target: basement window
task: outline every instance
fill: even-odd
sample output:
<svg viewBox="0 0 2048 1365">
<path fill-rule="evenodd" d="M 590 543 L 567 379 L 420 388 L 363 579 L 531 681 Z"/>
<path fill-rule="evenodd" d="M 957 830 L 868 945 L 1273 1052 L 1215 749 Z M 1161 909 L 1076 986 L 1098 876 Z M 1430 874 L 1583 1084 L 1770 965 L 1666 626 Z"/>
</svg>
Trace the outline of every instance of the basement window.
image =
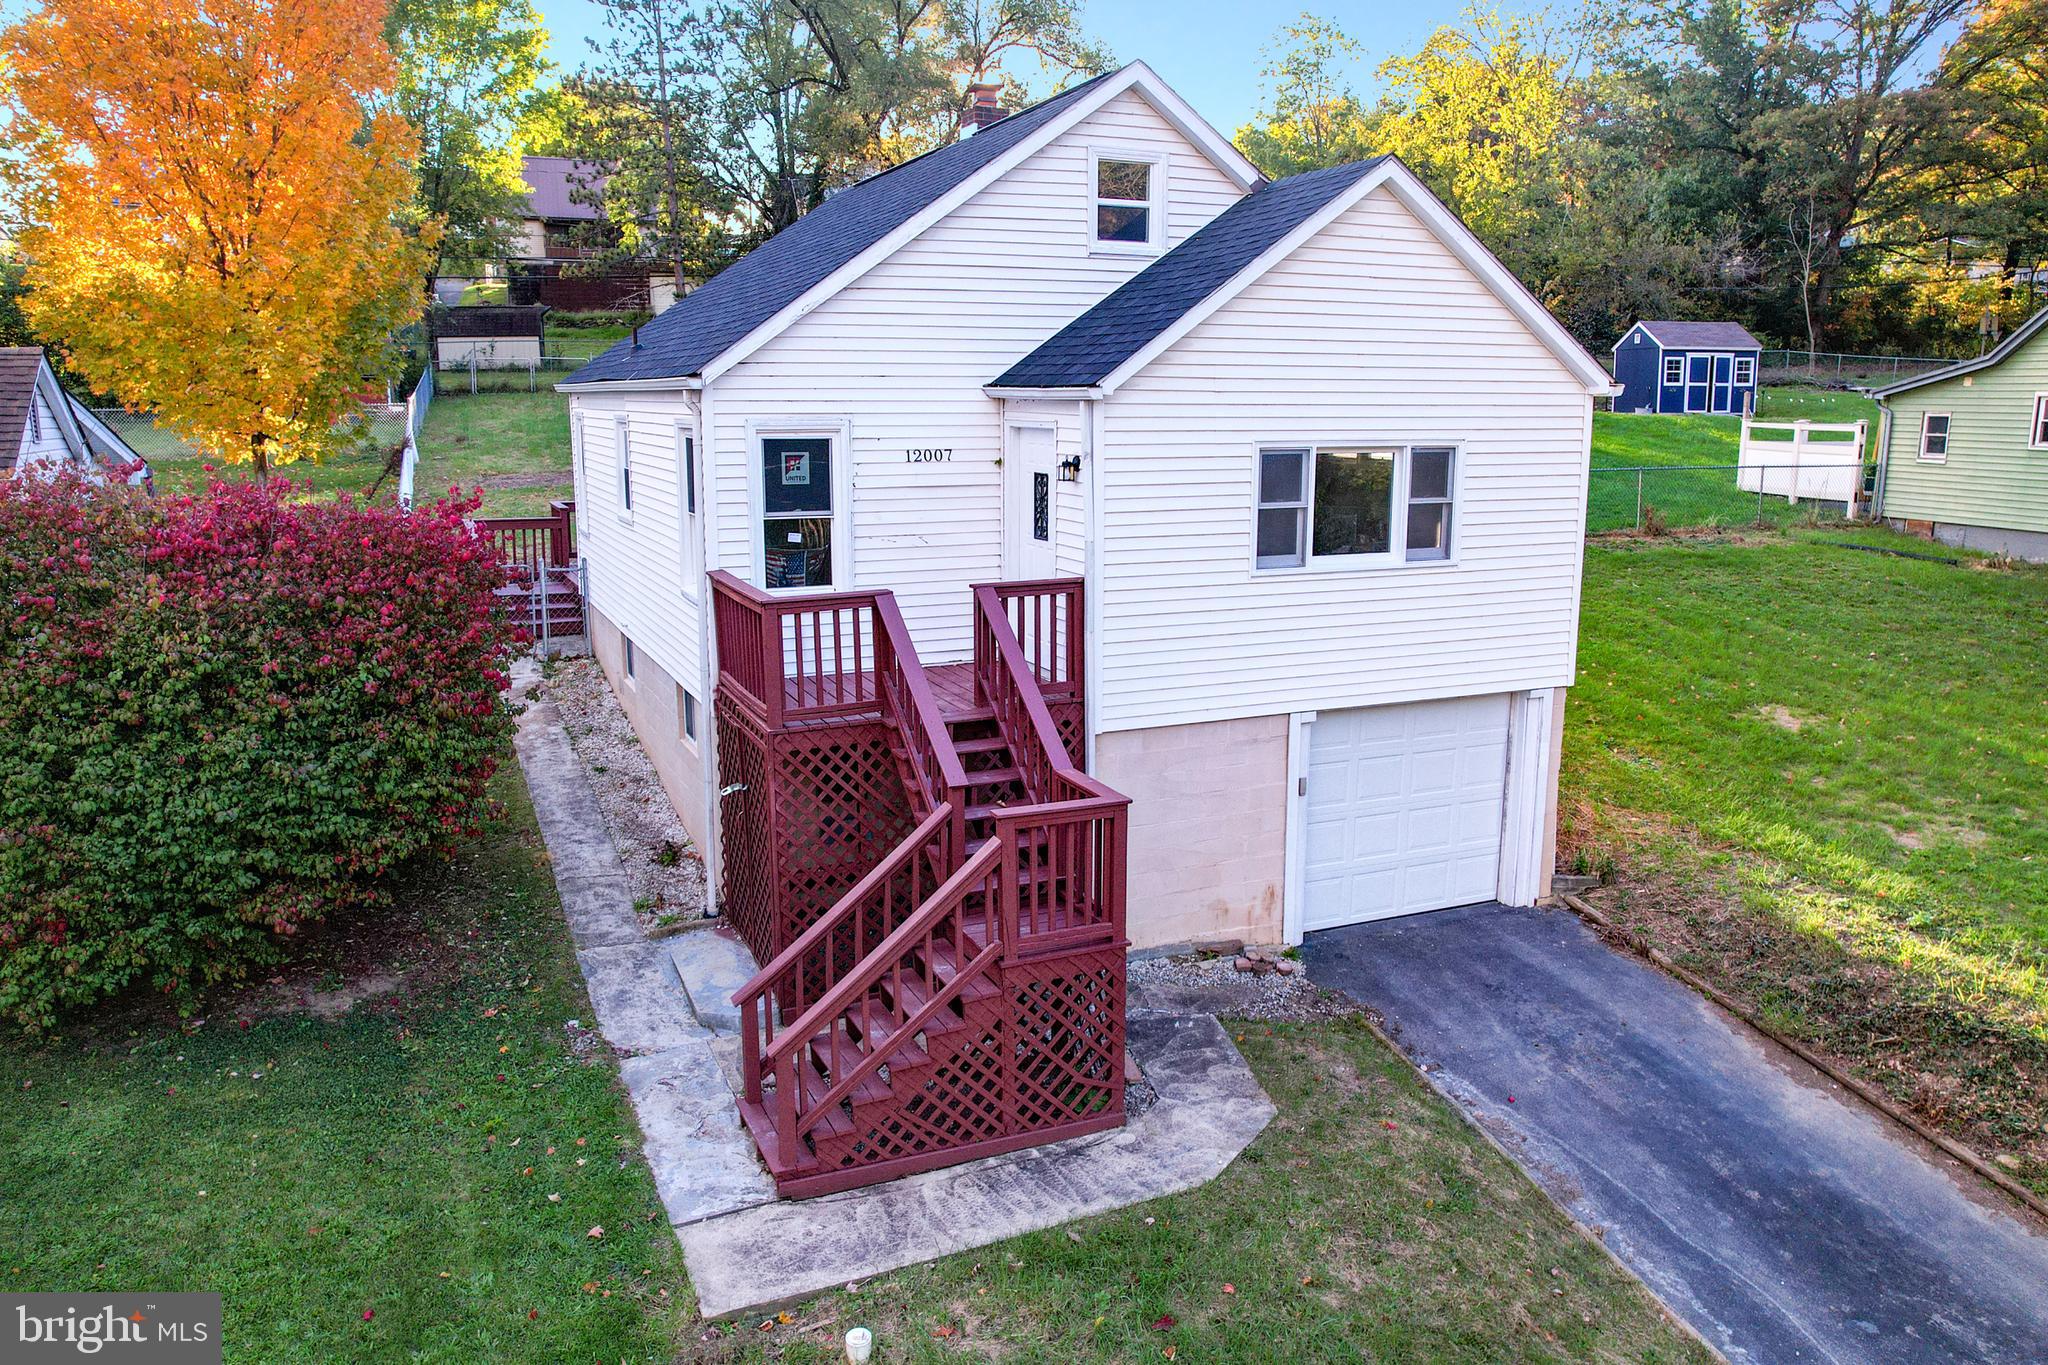
<svg viewBox="0 0 2048 1365">
<path fill-rule="evenodd" d="M 677 711 L 679 735 L 683 741 L 694 746 L 698 740 L 699 706 L 696 696 L 686 688 L 677 685 Z"/>
<path fill-rule="evenodd" d="M 622 634 L 622 670 L 625 677 L 629 682 L 637 680 L 637 649 L 631 637 Z"/>
</svg>

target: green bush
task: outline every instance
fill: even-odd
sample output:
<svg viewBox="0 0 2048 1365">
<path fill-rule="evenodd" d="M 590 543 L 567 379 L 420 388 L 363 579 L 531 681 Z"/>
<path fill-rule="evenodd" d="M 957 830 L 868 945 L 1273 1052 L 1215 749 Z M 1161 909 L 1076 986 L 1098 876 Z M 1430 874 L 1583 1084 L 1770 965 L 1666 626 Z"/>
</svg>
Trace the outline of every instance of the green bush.
<svg viewBox="0 0 2048 1365">
<path fill-rule="evenodd" d="M 472 504 L 447 502 L 404 513 L 349 502 L 294 502 L 290 483 L 215 485 L 199 497 L 146 498 L 65 478 L 0 484 L 0 607 L 10 619 L 0 654 L 0 1013 L 29 1028 L 142 981 L 188 1006 L 200 989 L 277 956 L 300 927 L 336 909 L 378 901 L 384 875 L 402 860 L 476 832 L 511 721 L 500 695 L 516 633 L 491 608 L 505 571 L 463 520 Z"/>
</svg>

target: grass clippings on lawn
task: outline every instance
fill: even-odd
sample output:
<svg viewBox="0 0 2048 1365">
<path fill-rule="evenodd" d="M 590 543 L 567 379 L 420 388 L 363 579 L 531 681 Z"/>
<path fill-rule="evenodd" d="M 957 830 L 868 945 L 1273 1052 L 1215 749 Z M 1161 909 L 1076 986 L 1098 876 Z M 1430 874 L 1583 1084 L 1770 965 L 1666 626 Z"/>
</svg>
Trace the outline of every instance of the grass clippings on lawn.
<svg viewBox="0 0 2048 1365">
<path fill-rule="evenodd" d="M 1280 1114 L 1225 1174 L 1203 1188 L 883 1277 L 810 1302 L 788 1316 L 745 1320 L 708 1331 L 700 1349 L 708 1361 L 838 1361 L 844 1330 L 860 1324 L 876 1332 L 879 1360 L 1270 1362 L 1357 1359 L 1393 1361 L 1706 1361 L 1712 1357 L 1666 1317 L 1648 1293 L 1567 1222 L 1559 1210 L 1354 1018 L 1316 1023 L 1232 1023 L 1240 1045 Z"/>
<path fill-rule="evenodd" d="M 2048 820 L 2042 779 L 2048 732 L 2039 683 L 2048 573 L 1970 558 L 1961 566 L 1838 550 L 1820 537 L 1722 543 L 1636 541 L 1588 546 L 1580 676 L 1567 724 L 1564 839 L 1567 868 L 1609 871 L 1614 883 L 1589 897 L 1621 925 L 1790 1034 L 1828 1053 L 1931 1124 L 1983 1151 L 2029 1187 L 2048 1194 Z M 1863 531 L 1858 541 L 1924 548 L 1925 543 Z"/>
<path fill-rule="evenodd" d="M 223 1294 L 227 1360 L 669 1361 L 688 1336 L 689 1298 L 677 1245 L 640 1154 L 640 1137 L 607 1048 L 585 1027 L 592 1017 L 517 766 L 493 786 L 507 813 L 450 864 L 413 867 L 392 912 L 315 934 L 301 963 L 248 991 L 224 993 L 184 1029 L 162 1009 L 135 1002 L 40 1044 L 0 1040 L 7 1138 L 0 1146 L 0 1281 L 14 1291 L 205 1290 Z"/>
</svg>

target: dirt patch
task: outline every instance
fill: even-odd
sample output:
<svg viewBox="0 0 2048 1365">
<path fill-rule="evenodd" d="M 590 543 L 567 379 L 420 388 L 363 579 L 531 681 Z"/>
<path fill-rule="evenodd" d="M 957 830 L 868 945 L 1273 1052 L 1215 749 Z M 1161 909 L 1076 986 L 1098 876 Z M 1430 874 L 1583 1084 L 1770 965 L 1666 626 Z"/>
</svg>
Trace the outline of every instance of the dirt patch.
<svg viewBox="0 0 2048 1365">
<path fill-rule="evenodd" d="M 475 486 L 488 490 L 520 489 L 560 485 L 570 481 L 571 472 L 566 469 L 517 473 L 506 473 L 485 475 L 472 481 Z"/>
<path fill-rule="evenodd" d="M 1743 849 L 1716 844 L 1659 816 L 1569 805 L 1566 846 L 1575 860 L 1602 864 L 1607 882 L 1585 897 L 1615 923 L 1609 938 L 1632 951 L 1654 947 L 1733 997 L 1745 1010 L 1808 1045 L 1844 1070 L 1876 1085 L 1921 1120 L 1977 1149 L 2037 1192 L 2048 1193 L 2048 1040 L 1965 999 L 1950 996 L 1893 963 L 1859 955 L 1852 938 L 1829 925 L 1777 914 L 1754 889 L 1761 884 L 1791 903 L 1811 904 L 1826 891 L 1773 876 L 1773 865 Z M 1930 840 L 1935 832 L 1924 828 L 1910 837 Z"/>
<path fill-rule="evenodd" d="M 657 936 L 695 926 L 706 919 L 706 881 L 702 856 L 679 819 L 651 761 L 595 659 L 558 658 L 544 670 L 540 696 L 557 706 L 566 735 L 587 769 L 614 846 L 627 873 L 644 932 Z"/>
<path fill-rule="evenodd" d="M 1808 727 L 1820 723 L 1820 718 L 1807 714 L 1800 713 L 1778 704 L 1764 704 L 1755 708 L 1754 713 L 1780 729 L 1796 734 Z"/>
</svg>

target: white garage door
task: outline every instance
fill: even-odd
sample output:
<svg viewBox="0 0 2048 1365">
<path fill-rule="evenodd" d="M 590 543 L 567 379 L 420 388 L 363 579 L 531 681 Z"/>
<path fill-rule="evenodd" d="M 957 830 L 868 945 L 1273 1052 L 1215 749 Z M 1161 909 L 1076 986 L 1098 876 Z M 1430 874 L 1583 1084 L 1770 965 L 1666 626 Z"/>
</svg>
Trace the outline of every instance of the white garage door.
<svg viewBox="0 0 2048 1365">
<path fill-rule="evenodd" d="M 1310 727 L 1306 798 L 1305 927 L 1310 930 L 1488 900 L 1495 896 L 1500 855 L 1509 706 L 1506 695 L 1320 713 Z"/>
</svg>

